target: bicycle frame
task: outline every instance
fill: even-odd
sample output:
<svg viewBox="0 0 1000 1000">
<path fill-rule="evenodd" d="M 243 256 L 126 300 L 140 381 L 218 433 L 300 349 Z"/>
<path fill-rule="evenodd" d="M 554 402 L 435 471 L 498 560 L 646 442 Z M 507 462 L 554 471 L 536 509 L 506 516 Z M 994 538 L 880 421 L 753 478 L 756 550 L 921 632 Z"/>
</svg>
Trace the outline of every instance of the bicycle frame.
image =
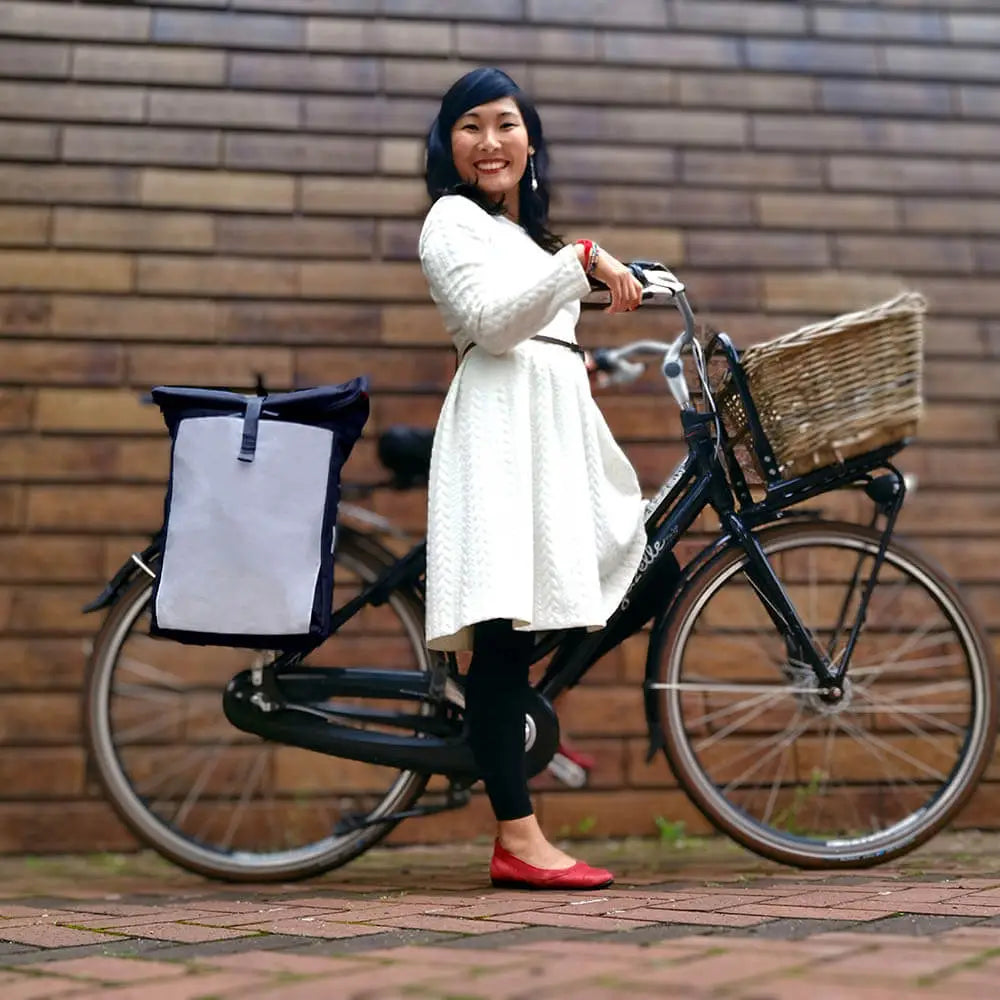
<svg viewBox="0 0 1000 1000">
<path fill-rule="evenodd" d="M 846 656 L 835 671 L 802 622 L 753 535 L 753 529 L 782 518 L 788 506 L 864 477 L 872 468 L 883 466 L 895 446 L 847 463 L 834 476 L 828 471 L 786 482 L 778 495 L 737 512 L 703 415 L 682 415 L 690 450 L 661 491 L 648 516 L 649 538 L 642 570 L 603 630 L 588 633 L 578 629 L 543 634 L 536 646 L 534 660 L 555 653 L 535 692 L 549 702 L 578 683 L 602 656 L 640 629 L 650 618 L 667 615 L 677 586 L 665 595 L 659 591 L 666 579 L 678 582 L 672 547 L 706 507 L 713 506 L 723 523 L 723 532 L 684 567 L 680 580 L 689 579 L 711 556 L 735 543 L 748 555 L 747 575 L 776 624 L 815 671 L 819 685 L 835 688 L 842 680 Z M 226 696 L 226 712 L 233 724 L 276 740 L 336 755 L 387 765 L 469 778 L 476 768 L 456 720 L 438 714 L 424 715 L 373 709 L 324 707 L 321 702 L 337 696 L 431 703 L 444 708 L 455 701 L 456 679 L 449 661 L 441 657 L 430 672 L 298 667 L 307 651 L 282 655 L 254 678 L 250 670 L 238 675 Z M 425 567 L 425 546 L 422 542 L 336 613 L 334 623 L 339 626 L 366 605 L 383 603 L 398 586 L 420 586 Z M 646 688 L 646 711 L 653 751 L 658 745 L 657 712 L 651 688 Z M 365 721 L 397 726 L 417 735 L 362 732 L 348 725 Z"/>
<path fill-rule="evenodd" d="M 892 446 L 809 476 L 784 481 L 764 500 L 738 511 L 709 430 L 711 420 L 703 414 L 685 412 L 681 415 L 689 451 L 651 503 L 647 519 L 648 543 L 639 574 L 603 630 L 588 633 L 580 629 L 543 633 L 535 647 L 534 661 L 555 653 L 535 692 L 549 703 L 582 679 L 599 658 L 639 630 L 650 618 L 667 616 L 677 586 L 662 594 L 664 580 L 685 582 L 711 557 L 729 545 L 738 545 L 748 556 L 747 576 L 778 627 L 815 672 L 819 685 L 834 689 L 842 682 L 848 656 L 834 669 L 801 620 L 753 534 L 753 529 L 787 516 L 788 507 L 830 490 L 866 479 L 873 468 L 888 467 L 887 458 L 902 445 Z M 316 725 L 279 711 L 262 730 L 262 719 L 246 698 L 241 708 L 227 694 L 226 711 L 233 723 L 274 739 L 337 755 L 408 769 L 442 773 L 467 781 L 476 771 L 468 747 L 455 720 L 432 715 L 321 707 L 320 702 L 337 696 L 429 702 L 444 707 L 455 702 L 456 677 L 444 657 L 428 672 L 332 668 L 295 669 L 308 652 L 281 655 L 253 686 L 277 708 L 290 708 L 313 715 Z M 366 605 L 383 603 L 397 586 L 422 587 L 426 550 L 420 543 L 334 615 L 335 626 L 343 623 Z M 717 512 L 724 528 L 717 539 L 702 550 L 680 572 L 672 553 L 675 543 L 709 505 Z M 658 714 L 653 691 L 647 684 L 645 694 L 651 754 L 659 747 Z M 337 723 L 367 721 L 398 726 L 418 735 L 367 733 Z M 862 622 L 866 595 L 853 633 L 855 637 Z M 901 495 L 892 501 L 897 511 Z"/>
<path fill-rule="evenodd" d="M 754 502 L 725 445 L 725 430 L 714 411 L 698 412 L 690 402 L 679 359 L 681 349 L 694 340 L 694 318 L 681 289 L 675 299 L 685 323 L 685 334 L 664 353 L 663 373 L 678 404 L 688 453 L 646 507 L 647 546 L 636 577 L 604 628 L 593 632 L 577 629 L 541 633 L 535 645 L 534 662 L 554 654 L 535 690 L 536 703 L 528 712 L 538 726 L 548 727 L 536 756 L 551 744 L 551 701 L 578 683 L 598 660 L 653 619 L 666 621 L 677 593 L 709 559 L 727 547 L 736 546 L 746 555 L 745 576 L 795 656 L 814 671 L 818 686 L 838 697 L 853 646 L 864 620 L 868 602 L 904 493 L 902 475 L 887 462 L 902 442 L 803 477 L 781 479 L 769 449 L 764 453 L 768 487 L 764 499 Z M 236 727 L 280 742 L 351 759 L 427 773 L 441 773 L 467 783 L 477 772 L 457 712 L 465 705 L 454 657 L 435 656 L 428 672 L 299 666 L 311 649 L 279 655 L 274 661 L 237 674 L 227 687 L 223 700 L 225 715 Z M 754 529 L 789 515 L 787 508 L 830 490 L 867 481 L 870 495 L 887 519 L 882 547 L 865 588 L 844 655 L 835 666 L 802 621 L 754 535 Z M 333 615 L 332 633 L 365 606 L 384 604 L 398 588 L 411 588 L 422 595 L 427 543 L 420 542 Z M 720 519 L 721 533 L 681 570 L 672 551 L 676 543 L 708 506 Z M 323 703 L 339 697 L 417 702 L 421 711 L 401 712 Z M 653 752 L 659 744 L 657 711 L 647 663 L 646 711 Z M 767 447 L 748 390 L 744 399 L 756 442 Z M 359 721 L 407 730 L 406 735 L 358 730 Z M 877 487 L 871 471 L 880 467 L 890 469 L 890 488 Z M 724 335 L 719 336 L 738 383 L 739 361 Z M 158 555 L 155 542 L 143 555 L 146 561 Z M 846 601 L 836 631 L 842 631 L 847 612 Z"/>
</svg>

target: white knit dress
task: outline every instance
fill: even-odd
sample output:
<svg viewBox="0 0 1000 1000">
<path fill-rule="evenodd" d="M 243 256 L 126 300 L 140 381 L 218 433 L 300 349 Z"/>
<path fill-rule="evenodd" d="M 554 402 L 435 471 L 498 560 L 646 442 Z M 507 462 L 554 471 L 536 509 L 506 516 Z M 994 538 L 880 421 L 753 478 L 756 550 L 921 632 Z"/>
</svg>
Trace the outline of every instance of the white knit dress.
<svg viewBox="0 0 1000 1000">
<path fill-rule="evenodd" d="M 604 626 L 634 577 L 645 543 L 643 503 L 635 471 L 615 441 L 591 395 L 587 373 L 579 355 L 563 347 L 528 339 L 538 333 L 574 342 L 580 300 L 590 287 L 572 245 L 548 255 L 516 224 L 501 216 L 491 216 L 462 195 L 439 198 L 427 215 L 419 241 L 420 260 L 432 294 L 460 356 L 471 342 L 444 401 L 434 438 L 429 485 L 426 639 L 432 650 L 471 649 L 473 623 L 490 619 L 511 619 L 522 631 Z"/>
</svg>

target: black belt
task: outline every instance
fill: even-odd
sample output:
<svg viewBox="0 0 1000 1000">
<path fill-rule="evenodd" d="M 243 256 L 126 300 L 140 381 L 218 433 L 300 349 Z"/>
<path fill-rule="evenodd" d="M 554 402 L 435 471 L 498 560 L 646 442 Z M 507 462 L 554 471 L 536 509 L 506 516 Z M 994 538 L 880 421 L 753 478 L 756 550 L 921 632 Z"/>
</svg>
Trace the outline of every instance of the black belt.
<svg viewBox="0 0 1000 1000">
<path fill-rule="evenodd" d="M 585 361 L 586 352 L 581 346 L 575 343 L 555 338 L 542 335 L 534 335 L 531 339 L 561 346 L 570 350 L 577 354 Z M 462 352 L 461 359 L 463 359 L 470 349 L 477 345 L 473 342 L 468 344 Z"/>
</svg>

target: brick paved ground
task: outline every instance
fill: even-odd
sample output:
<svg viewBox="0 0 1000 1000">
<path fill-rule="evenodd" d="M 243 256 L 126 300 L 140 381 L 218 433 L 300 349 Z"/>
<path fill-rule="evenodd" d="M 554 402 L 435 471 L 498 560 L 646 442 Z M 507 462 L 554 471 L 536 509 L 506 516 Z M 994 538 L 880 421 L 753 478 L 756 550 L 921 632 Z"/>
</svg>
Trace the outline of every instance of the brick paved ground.
<svg viewBox="0 0 1000 1000">
<path fill-rule="evenodd" d="M 488 846 L 441 850 L 381 851 L 327 877 L 293 885 L 238 887 L 205 882 L 147 856 L 0 860 L 0 995 L 6 1000 L 49 998 L 140 1000 L 240 1000 L 551 998 L 582 1000 L 725 997 L 729 1000 L 835 1000 L 978 999 L 994 992 L 1000 969 L 1000 835 L 963 834 L 940 837 L 928 848 L 881 869 L 833 875 L 797 872 L 762 862 L 723 842 L 697 842 L 683 847 L 636 842 L 587 846 L 587 859 L 616 867 L 620 880 L 614 889 L 591 894 L 494 892 L 482 877 Z"/>
</svg>

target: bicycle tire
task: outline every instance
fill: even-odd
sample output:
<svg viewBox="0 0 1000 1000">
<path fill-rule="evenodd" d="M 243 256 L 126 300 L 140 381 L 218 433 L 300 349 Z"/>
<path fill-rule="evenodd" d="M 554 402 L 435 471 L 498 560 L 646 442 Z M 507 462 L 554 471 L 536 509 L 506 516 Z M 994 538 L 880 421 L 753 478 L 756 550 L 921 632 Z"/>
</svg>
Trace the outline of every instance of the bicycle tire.
<svg viewBox="0 0 1000 1000">
<path fill-rule="evenodd" d="M 939 832 L 965 805 L 992 757 L 997 731 L 996 675 L 984 629 L 945 573 L 905 543 L 892 538 L 848 672 L 844 698 L 833 708 L 809 691 L 811 669 L 796 664 L 759 600 L 753 613 L 745 611 L 755 594 L 742 580 L 743 550 L 727 546 L 696 573 L 650 637 L 650 674 L 664 699 L 662 734 L 667 759 L 681 787 L 714 827 L 761 856 L 805 868 L 869 867 L 906 854 Z M 816 623 L 827 623 L 841 587 L 850 602 L 849 562 L 862 566 L 875 555 L 882 534 L 862 526 L 836 522 L 777 525 L 756 535 L 807 626 L 842 652 L 833 623 L 828 637 Z M 768 681 L 765 659 L 750 647 L 758 645 L 779 665 L 781 684 Z M 708 642 L 730 643 L 718 648 L 714 665 Z M 944 679 L 926 683 L 930 671 L 944 672 Z M 895 637 L 911 627 L 908 637 L 896 646 Z M 737 731 L 742 720 L 750 736 Z"/>
<path fill-rule="evenodd" d="M 229 842 L 213 833 L 216 841 L 193 829 L 198 807 L 181 808 L 172 820 L 157 811 L 158 800 L 143 792 L 143 769 L 154 768 L 147 759 L 141 766 L 130 758 L 161 747 L 143 731 L 132 743 L 124 742 L 124 726 L 115 721 L 128 721 L 130 708 L 123 713 L 115 700 L 136 676 L 141 682 L 130 689 L 156 684 L 149 694 L 166 702 L 168 718 L 176 697 L 205 700 L 204 686 L 185 685 L 184 677 L 217 659 L 228 660 L 235 655 L 254 656 L 256 651 L 184 646 L 144 635 L 137 624 L 148 611 L 153 580 L 141 575 L 126 588 L 111 609 L 96 638 L 85 681 L 84 729 L 90 762 L 108 801 L 128 828 L 141 841 L 180 866 L 208 877 L 229 881 L 289 881 L 311 877 L 347 863 L 382 840 L 397 824 L 391 820 L 336 836 L 330 823 L 325 836 L 289 847 L 270 842 L 250 843 L 236 838 L 249 836 L 238 819 Z M 301 767 L 304 754 L 310 758 L 312 772 L 341 765 L 357 770 L 371 767 L 271 743 L 237 731 L 224 718 L 221 705 L 222 685 L 238 668 L 229 667 L 213 691 L 215 713 L 208 726 L 219 725 L 217 743 L 198 744 L 190 753 L 204 755 L 205 765 L 198 771 L 198 756 L 192 758 L 195 781 L 211 787 L 220 754 L 228 755 L 236 745 L 241 756 L 252 762 L 253 774 L 265 767 L 270 775 L 288 772 L 286 763 L 290 757 Z M 335 583 L 349 573 L 368 583 L 394 562 L 394 556 L 375 542 L 347 528 L 338 529 Z M 429 670 L 431 655 L 424 644 L 423 596 L 413 590 L 395 590 L 384 607 L 392 610 L 412 651 L 417 670 Z M 365 815 L 378 816 L 410 808 L 421 797 L 430 775 L 398 770 L 385 793 Z M 181 663 L 174 676 L 165 676 L 156 658 L 146 664 L 130 662 L 133 641 L 144 651 L 155 647 L 159 658 L 165 649 Z M 314 805 L 280 788 L 273 796 L 291 821 L 293 809 Z M 183 761 L 188 750 L 162 744 L 167 769 L 175 756 Z M 249 804 L 257 813 L 246 822 L 253 832 L 262 822 L 263 807 L 256 801 Z M 185 723 L 201 718 L 195 708 L 180 706 Z M 221 815 L 225 805 L 213 798 L 208 816 Z M 316 652 L 320 654 L 343 636 L 339 631 Z M 274 838 L 289 838 L 288 830 L 274 824 Z M 246 808 L 246 790 L 239 789 Z M 341 809 L 349 797 L 338 799 Z"/>
</svg>

